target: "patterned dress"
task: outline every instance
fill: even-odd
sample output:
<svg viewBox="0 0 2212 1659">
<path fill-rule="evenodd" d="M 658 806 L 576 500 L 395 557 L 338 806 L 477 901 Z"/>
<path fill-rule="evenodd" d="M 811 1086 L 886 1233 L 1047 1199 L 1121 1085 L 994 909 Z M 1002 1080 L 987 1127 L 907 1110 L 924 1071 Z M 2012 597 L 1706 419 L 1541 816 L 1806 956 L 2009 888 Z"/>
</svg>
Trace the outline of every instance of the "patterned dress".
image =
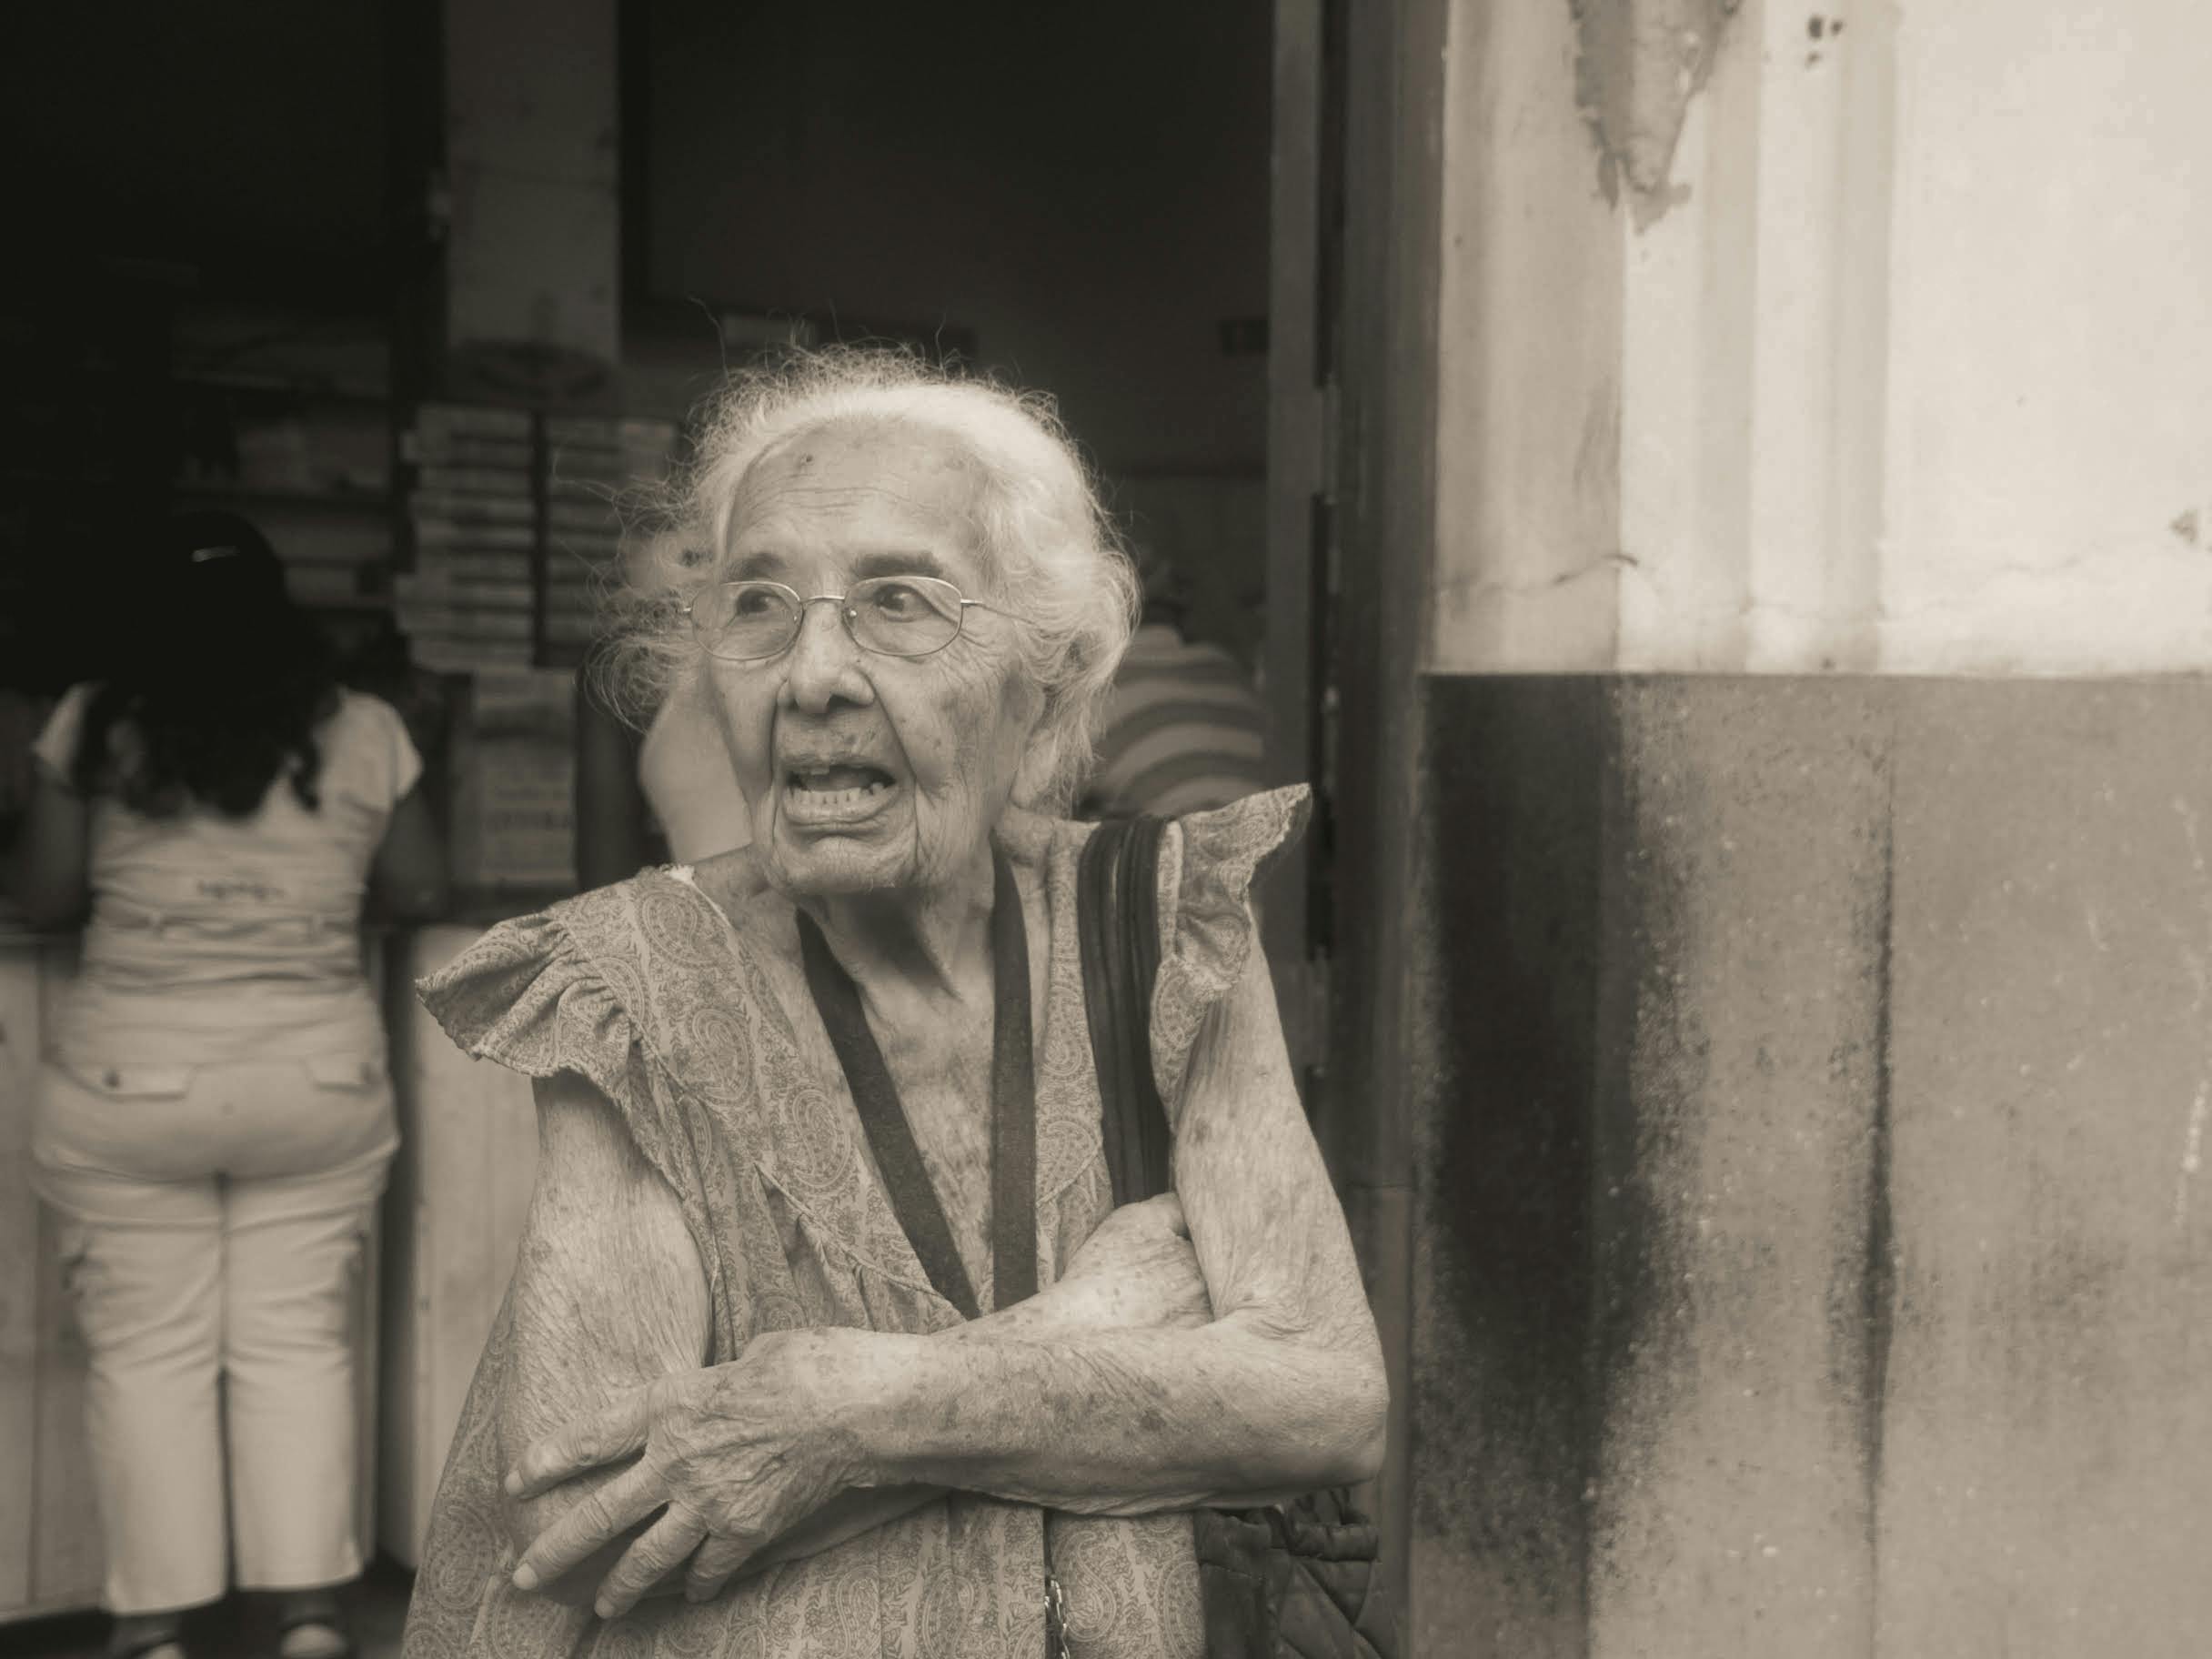
<svg viewBox="0 0 2212 1659">
<path fill-rule="evenodd" d="M 759 883 L 719 904 L 679 868 L 652 871 L 498 926 L 419 989 L 425 1003 L 465 1051 L 534 1077 L 577 1071 L 611 1101 L 641 1152 L 674 1190 L 709 1277 L 712 1363 L 729 1362 L 759 1332 L 828 1325 L 928 1334 L 961 1317 L 930 1284 L 877 1177 L 852 1101 L 809 1005 L 776 992 L 797 974 L 797 933 L 789 904 Z M 811 1558 L 770 1568 L 700 1605 L 661 1596 L 609 1623 L 512 1587 L 503 1569 L 495 1409 L 514 1356 L 504 1307 L 477 1371 L 436 1499 L 404 1639 L 405 1659 L 518 1659 L 585 1654 L 638 1659 L 1035 1659 L 1043 1650 L 1046 1545 L 1070 1599 L 1070 1646 L 1079 1659 L 1157 1659 L 1202 1654 L 1198 1578 L 1188 1514 L 1083 1519 L 970 1494 L 952 1494 Z M 1091 827 L 1009 809 L 996 834 L 1025 895 L 1041 1013 L 1035 1028 L 1039 1283 L 1051 1284 L 1111 1208 L 1076 932 L 1076 860 Z M 1261 794 L 1171 824 L 1160 860 L 1161 961 L 1152 1010 L 1154 1071 L 1171 1103 L 1204 1014 L 1237 982 L 1253 943 L 1247 894 L 1257 871 L 1303 824 L 1303 787 Z M 990 1306 L 989 1261 L 970 1264 L 980 1301 Z"/>
</svg>

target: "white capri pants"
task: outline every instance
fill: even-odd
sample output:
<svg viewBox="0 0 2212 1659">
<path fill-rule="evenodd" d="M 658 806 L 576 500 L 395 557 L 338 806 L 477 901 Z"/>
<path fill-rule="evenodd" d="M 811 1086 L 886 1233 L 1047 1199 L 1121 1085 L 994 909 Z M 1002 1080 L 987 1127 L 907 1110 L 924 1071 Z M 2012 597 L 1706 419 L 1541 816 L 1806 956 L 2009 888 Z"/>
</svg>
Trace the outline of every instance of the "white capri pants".
<svg viewBox="0 0 2212 1659">
<path fill-rule="evenodd" d="M 103 1602 L 119 1615 L 187 1608 L 220 1599 L 232 1581 L 247 1589 L 299 1589 L 339 1584 L 358 1575 L 363 1557 L 356 1525 L 357 1429 L 351 1321 L 365 1239 L 396 1142 L 391 1092 L 380 1062 L 282 1061 L 73 1073 L 53 1065 L 44 1071 L 32 1141 L 38 1191 L 59 1213 L 64 1272 L 90 1357 L 85 1418 L 107 1561 Z"/>
</svg>

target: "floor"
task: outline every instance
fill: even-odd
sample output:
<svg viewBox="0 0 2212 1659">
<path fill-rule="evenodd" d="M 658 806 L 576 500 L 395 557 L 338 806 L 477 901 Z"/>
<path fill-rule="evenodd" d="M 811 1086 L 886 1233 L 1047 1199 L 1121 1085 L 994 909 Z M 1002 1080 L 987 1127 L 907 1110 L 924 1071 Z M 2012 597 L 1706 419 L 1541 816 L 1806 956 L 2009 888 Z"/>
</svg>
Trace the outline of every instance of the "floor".
<svg viewBox="0 0 2212 1659">
<path fill-rule="evenodd" d="M 358 1659 L 398 1659 L 401 1632 L 413 1577 L 411 1571 L 380 1558 L 351 1592 L 351 1627 Z M 186 1631 L 192 1659 L 258 1659 L 275 1652 L 274 1638 L 263 1610 L 236 1598 L 191 1616 Z M 0 1652 L 12 1659 L 101 1659 L 108 1629 L 105 1614 L 74 1614 L 0 1626 Z"/>
</svg>

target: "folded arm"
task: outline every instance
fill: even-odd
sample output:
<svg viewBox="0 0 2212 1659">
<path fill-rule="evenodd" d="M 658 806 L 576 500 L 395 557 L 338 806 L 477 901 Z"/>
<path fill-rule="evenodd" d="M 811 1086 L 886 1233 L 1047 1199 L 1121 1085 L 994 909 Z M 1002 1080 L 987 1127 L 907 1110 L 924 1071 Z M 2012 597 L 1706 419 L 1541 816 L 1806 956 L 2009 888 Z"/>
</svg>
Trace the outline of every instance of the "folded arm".
<svg viewBox="0 0 2212 1659">
<path fill-rule="evenodd" d="M 1118 1514 L 1272 1500 L 1371 1475 L 1382 1462 L 1387 1398 L 1379 1345 L 1341 1210 L 1293 1089 L 1263 959 L 1253 956 L 1241 982 L 1206 1021 L 1174 1101 L 1176 1187 L 1211 1318 L 1101 1320 L 1098 1285 L 1064 1282 L 1021 1310 L 927 1338 L 838 1329 L 769 1333 L 730 1362 L 659 1378 L 528 1446 L 511 1476 L 517 1493 L 563 1494 L 579 1470 L 603 1470 L 588 1500 L 538 1533 L 516 1574 L 525 1588 L 603 1558 L 608 1539 L 647 1522 L 602 1584 L 601 1610 L 619 1612 L 689 1562 L 688 1590 L 705 1595 L 740 1568 L 838 1541 L 951 1488 L 1083 1513 Z"/>
<path fill-rule="evenodd" d="M 510 1302 L 514 1358 L 498 1411 L 498 1444 L 505 1467 L 520 1467 L 526 1447 L 582 1465 L 597 1461 L 569 1443 L 613 1402 L 659 1380 L 692 1374 L 704 1364 L 711 1329 L 704 1270 L 674 1195 L 638 1151 L 609 1102 L 579 1077 L 568 1073 L 537 1083 L 540 1139 L 537 1181 L 518 1259 Z M 1061 1281 L 1024 1302 L 925 1340 L 951 1345 L 1146 1325 L 1195 1325 L 1209 1317 L 1206 1292 L 1173 1198 L 1117 1212 L 1082 1249 Z M 505 1498 L 510 1538 L 519 1552 L 555 1528 L 588 1528 L 607 1540 L 538 1589 L 579 1606 L 648 1523 L 618 1523 L 605 1510 L 602 1495 L 631 1462 L 628 1455 L 524 1496 Z M 744 1574 L 823 1551 L 943 1495 L 944 1486 L 912 1483 L 844 1490 L 772 1538 L 744 1563 Z M 672 1572 L 655 1581 L 659 1594 L 681 1587 Z"/>
<path fill-rule="evenodd" d="M 1091 1513 L 1135 1513 L 1213 1503 L 1257 1503 L 1371 1476 L 1381 1463 L 1387 1399 L 1380 1347 L 1343 1217 L 1292 1084 L 1264 960 L 1255 951 L 1239 985 L 1208 1017 L 1175 1102 L 1174 1180 L 1214 1317 L 1202 1325 L 1131 1330 L 980 1332 L 964 1342 L 841 1332 L 837 1412 L 855 1441 L 859 1484 L 928 1483 Z"/>
</svg>

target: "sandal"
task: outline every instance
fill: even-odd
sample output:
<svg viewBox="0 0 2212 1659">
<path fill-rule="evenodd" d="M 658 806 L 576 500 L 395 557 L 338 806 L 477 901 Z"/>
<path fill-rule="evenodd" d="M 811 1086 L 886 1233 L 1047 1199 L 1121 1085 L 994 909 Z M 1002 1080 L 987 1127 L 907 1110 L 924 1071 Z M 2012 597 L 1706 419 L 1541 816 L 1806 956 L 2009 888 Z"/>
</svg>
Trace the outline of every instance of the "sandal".
<svg viewBox="0 0 2212 1659">
<path fill-rule="evenodd" d="M 172 1621 L 149 1627 L 130 1639 L 119 1641 L 112 1635 L 109 1644 L 103 1651 L 104 1659 L 188 1659 L 188 1651 L 184 1644 L 180 1623 Z"/>
<path fill-rule="evenodd" d="M 279 1626 L 277 1650 L 278 1659 L 354 1659 L 355 1649 L 333 1611 L 319 1609 L 304 1612 L 286 1621 Z"/>
</svg>

